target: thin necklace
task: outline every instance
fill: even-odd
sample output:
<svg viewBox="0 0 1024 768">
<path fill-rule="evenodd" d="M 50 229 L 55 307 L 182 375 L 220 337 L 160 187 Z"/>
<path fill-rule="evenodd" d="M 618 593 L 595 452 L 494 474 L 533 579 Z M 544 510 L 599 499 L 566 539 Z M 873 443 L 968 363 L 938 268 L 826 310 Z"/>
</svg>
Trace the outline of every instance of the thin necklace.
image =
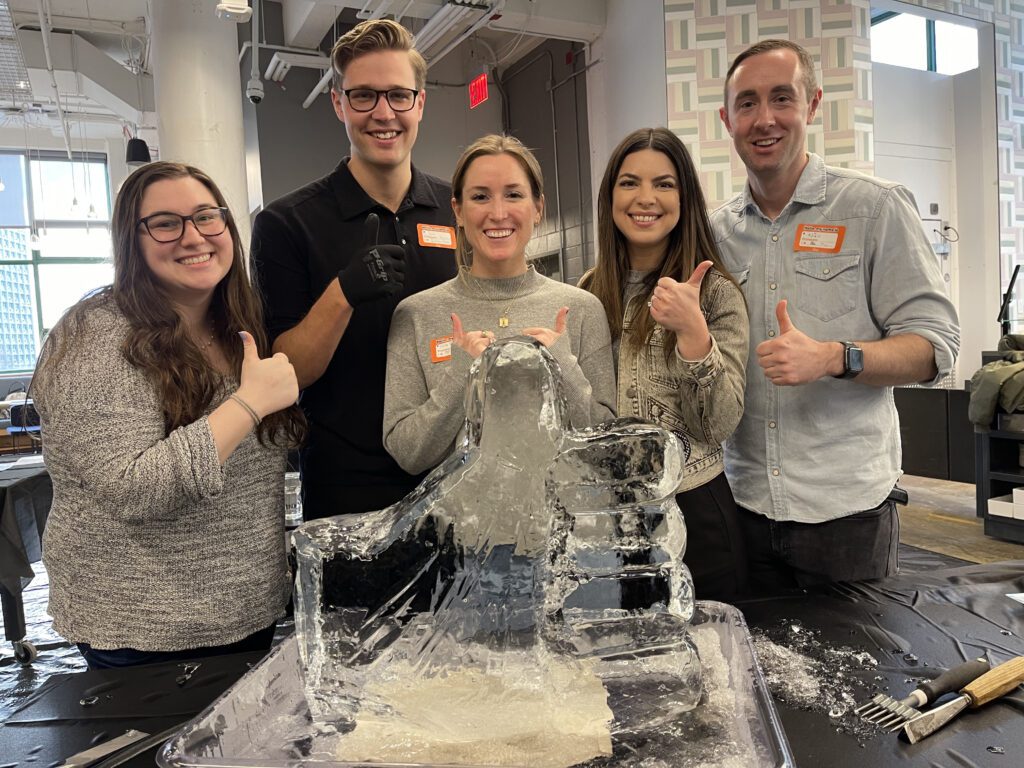
<svg viewBox="0 0 1024 768">
<path fill-rule="evenodd" d="M 193 339 L 194 343 L 196 343 L 200 351 L 204 353 L 211 348 L 215 339 L 215 331 L 211 328 L 209 338 L 203 343 L 195 342 L 194 336 Z"/>
<path fill-rule="evenodd" d="M 516 289 L 503 311 L 499 316 L 498 323 L 499 327 L 504 328 L 509 326 L 509 317 L 510 311 L 515 302 L 520 296 L 522 290 L 525 286 L 527 278 L 533 268 L 533 264 L 527 266 L 527 271 L 521 275 L 516 285 Z M 477 284 L 486 301 L 493 304 L 500 303 L 495 299 L 486 286 L 487 280 L 474 276 L 470 274 L 467 267 L 463 266 L 462 268 L 468 274 L 473 277 Z"/>
</svg>

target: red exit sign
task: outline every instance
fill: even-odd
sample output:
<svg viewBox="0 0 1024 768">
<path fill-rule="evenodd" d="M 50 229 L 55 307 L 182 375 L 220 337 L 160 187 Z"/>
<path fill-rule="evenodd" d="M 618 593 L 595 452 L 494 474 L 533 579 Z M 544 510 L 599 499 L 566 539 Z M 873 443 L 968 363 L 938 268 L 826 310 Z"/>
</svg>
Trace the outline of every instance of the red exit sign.
<svg viewBox="0 0 1024 768">
<path fill-rule="evenodd" d="M 471 109 L 476 107 L 488 99 L 488 77 L 486 71 L 472 80 L 469 84 L 469 103 Z"/>
</svg>

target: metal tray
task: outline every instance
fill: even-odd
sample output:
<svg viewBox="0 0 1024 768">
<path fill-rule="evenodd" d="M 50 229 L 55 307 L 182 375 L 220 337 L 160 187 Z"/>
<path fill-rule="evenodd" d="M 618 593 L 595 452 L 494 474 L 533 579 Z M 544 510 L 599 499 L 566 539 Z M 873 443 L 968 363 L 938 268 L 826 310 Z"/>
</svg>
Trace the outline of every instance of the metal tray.
<svg viewBox="0 0 1024 768">
<path fill-rule="evenodd" d="M 723 603 L 698 601 L 691 631 L 704 665 L 704 689 L 700 705 L 666 726 L 649 727 L 639 716 L 638 697 L 655 696 L 656 686 L 644 686 L 637 680 L 630 691 L 623 691 L 621 681 L 606 683 L 609 705 L 616 717 L 612 735 L 613 755 L 588 761 L 579 768 L 657 767 L 786 768 L 794 765 L 792 754 L 755 656 L 748 629 L 739 610 Z M 281 645 L 164 745 L 156 760 L 164 768 L 300 768 L 351 768 L 368 764 L 332 760 L 330 745 L 345 736 L 329 730 L 318 729 L 311 721 L 303 693 L 301 665 L 294 635 Z M 398 767 L 393 763 L 373 762 L 372 768 Z M 493 768 L 493 766 L 463 766 L 459 768 Z"/>
</svg>

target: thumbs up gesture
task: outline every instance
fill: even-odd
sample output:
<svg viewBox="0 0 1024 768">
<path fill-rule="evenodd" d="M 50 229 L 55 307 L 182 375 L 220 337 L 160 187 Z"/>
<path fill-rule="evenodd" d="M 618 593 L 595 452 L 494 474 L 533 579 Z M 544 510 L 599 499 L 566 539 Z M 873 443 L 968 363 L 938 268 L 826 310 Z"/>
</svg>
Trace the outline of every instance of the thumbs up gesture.
<svg viewBox="0 0 1024 768">
<path fill-rule="evenodd" d="M 776 307 L 776 316 L 779 328 L 776 336 L 759 344 L 756 349 L 758 362 L 769 381 L 778 386 L 792 386 L 804 384 L 832 375 L 836 342 L 819 342 L 797 329 L 789 316 L 787 300 L 781 300 Z"/>
<path fill-rule="evenodd" d="M 296 402 L 299 392 L 297 378 L 293 367 L 284 353 L 276 353 L 272 357 L 261 359 L 255 342 L 250 333 L 244 331 L 239 333 L 243 344 L 243 357 L 240 376 L 240 385 L 237 393 L 257 414 L 261 418 L 292 405 Z"/>
<path fill-rule="evenodd" d="M 700 292 L 703 279 L 713 265 L 711 261 L 704 261 L 697 265 L 689 279 L 681 283 L 669 277 L 660 278 L 653 291 L 649 303 L 652 319 L 661 326 L 676 333 L 678 353 L 686 360 L 699 360 L 711 351 L 711 338 L 700 304 Z"/>
<path fill-rule="evenodd" d="M 566 330 L 567 326 L 567 317 L 569 310 L 568 306 L 563 306 L 557 311 L 553 329 L 538 327 L 531 327 L 522 329 L 522 334 L 529 336 L 539 341 L 546 347 L 550 348 Z"/>
<path fill-rule="evenodd" d="M 343 293 L 350 306 L 354 307 L 369 301 L 397 294 L 404 285 L 405 257 L 404 249 L 400 245 L 378 244 L 379 234 L 379 216 L 375 213 L 369 213 L 364 224 L 364 247 L 354 254 L 346 267 L 339 272 L 338 279 Z"/>
</svg>

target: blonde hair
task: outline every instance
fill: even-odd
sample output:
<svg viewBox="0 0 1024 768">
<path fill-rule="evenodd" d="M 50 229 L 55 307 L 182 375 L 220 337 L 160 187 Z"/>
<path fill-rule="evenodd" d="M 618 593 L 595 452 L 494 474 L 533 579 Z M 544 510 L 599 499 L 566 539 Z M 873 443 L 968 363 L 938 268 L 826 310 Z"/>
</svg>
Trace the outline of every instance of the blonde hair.
<svg viewBox="0 0 1024 768">
<path fill-rule="evenodd" d="M 359 23 L 337 40 L 332 49 L 331 56 L 333 68 L 333 89 L 341 93 L 345 69 L 349 63 L 363 55 L 380 51 L 407 51 L 415 77 L 415 88 L 422 91 L 426 83 L 427 64 L 423 57 L 414 47 L 414 36 L 402 25 L 390 19 L 373 19 Z"/>
<path fill-rule="evenodd" d="M 539 203 L 543 197 L 543 175 L 540 165 L 532 151 L 512 136 L 491 134 L 479 138 L 465 150 L 456 165 L 451 184 L 453 199 L 461 205 L 463 201 L 462 195 L 466 175 L 471 164 L 479 157 L 506 154 L 516 159 L 526 174 L 534 201 Z M 458 266 L 470 268 L 472 261 L 472 250 L 467 241 L 463 227 L 458 224 L 456 242 L 456 261 Z"/>
</svg>

